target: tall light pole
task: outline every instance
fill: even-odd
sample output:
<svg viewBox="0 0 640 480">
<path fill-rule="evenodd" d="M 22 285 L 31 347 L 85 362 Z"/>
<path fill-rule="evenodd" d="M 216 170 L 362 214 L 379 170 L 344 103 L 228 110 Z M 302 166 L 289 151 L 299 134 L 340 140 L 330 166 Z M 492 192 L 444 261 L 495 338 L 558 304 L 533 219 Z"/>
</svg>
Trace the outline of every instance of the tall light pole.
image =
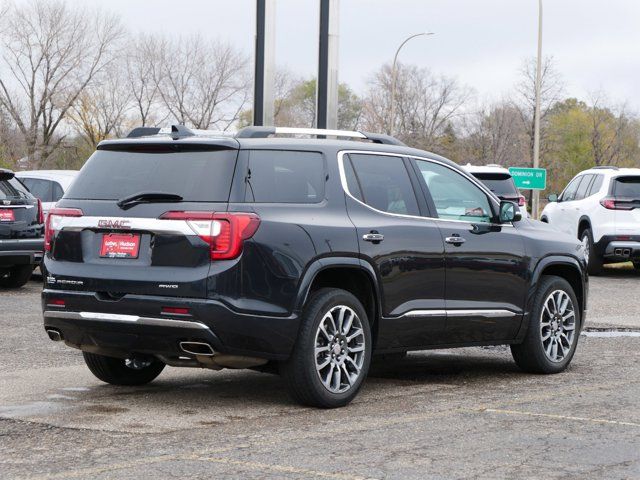
<svg viewBox="0 0 640 480">
<path fill-rule="evenodd" d="M 540 142 L 541 93 L 542 71 L 542 43 L 543 21 L 543 5 L 542 0 L 539 0 L 538 31 L 537 64 L 535 91 L 534 133 L 533 168 L 539 168 Z M 537 219 L 539 211 L 539 190 L 532 190 L 532 212 L 533 218 Z"/>
<path fill-rule="evenodd" d="M 394 135 L 395 111 L 395 104 L 396 82 L 397 72 L 396 68 L 397 64 L 397 59 L 401 49 L 405 46 L 404 45 L 412 39 L 421 36 L 427 36 L 435 34 L 431 32 L 422 32 L 415 34 L 411 35 L 404 40 L 399 46 L 396 51 L 393 62 L 392 66 L 392 70 L 391 99 L 389 126 L 388 130 L 390 135 Z"/>
</svg>

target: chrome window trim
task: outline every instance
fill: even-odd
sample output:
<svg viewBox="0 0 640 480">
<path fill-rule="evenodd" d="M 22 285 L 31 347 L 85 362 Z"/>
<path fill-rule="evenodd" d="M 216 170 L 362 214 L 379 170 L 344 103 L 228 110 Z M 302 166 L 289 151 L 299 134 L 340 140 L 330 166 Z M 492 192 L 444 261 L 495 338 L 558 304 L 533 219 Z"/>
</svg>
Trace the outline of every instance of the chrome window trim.
<svg viewBox="0 0 640 480">
<path fill-rule="evenodd" d="M 338 164 L 341 182 L 344 193 L 352 199 L 362 205 L 377 213 L 390 216 L 404 218 L 431 220 L 441 222 L 447 222 L 462 223 L 471 226 L 475 224 L 485 222 L 474 222 L 462 220 L 448 219 L 444 219 L 439 217 L 417 216 L 392 213 L 379 210 L 361 201 L 352 195 L 348 188 L 344 166 L 344 155 L 349 154 L 364 154 L 405 158 L 409 158 L 431 162 L 441 165 L 464 177 L 451 166 L 437 160 L 413 155 L 409 155 L 381 152 L 373 150 L 343 150 L 338 152 Z M 494 196 L 487 188 L 474 178 L 469 178 L 465 177 L 487 195 L 490 201 L 494 203 L 494 206 L 499 206 Z M 513 227 L 512 223 L 503 224 L 487 223 L 489 225 L 504 227 Z"/>
<path fill-rule="evenodd" d="M 194 321 L 148 317 L 142 317 L 134 315 L 127 315 L 92 312 L 76 312 L 54 311 L 48 310 L 44 312 L 44 318 L 53 318 L 83 321 L 87 320 L 92 321 L 99 321 L 121 323 L 131 323 L 141 325 L 168 327 L 176 327 L 203 330 L 210 330 L 207 326 L 202 323 Z"/>
</svg>

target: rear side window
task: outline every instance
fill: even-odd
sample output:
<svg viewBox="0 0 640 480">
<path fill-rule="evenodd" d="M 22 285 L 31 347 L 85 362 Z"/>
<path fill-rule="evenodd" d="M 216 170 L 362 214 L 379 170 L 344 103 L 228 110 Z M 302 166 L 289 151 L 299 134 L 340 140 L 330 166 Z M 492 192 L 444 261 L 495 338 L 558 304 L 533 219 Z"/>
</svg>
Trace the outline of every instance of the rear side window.
<svg viewBox="0 0 640 480">
<path fill-rule="evenodd" d="M 604 176 L 599 174 L 595 174 L 594 176 L 595 178 L 590 188 L 588 196 L 589 196 L 593 195 L 599 191 L 602 186 L 604 178 Z"/>
<path fill-rule="evenodd" d="M 578 188 L 574 199 L 579 200 L 583 199 L 587 196 L 587 192 L 590 186 L 593 179 L 593 175 L 589 174 L 585 175 Z"/>
<path fill-rule="evenodd" d="M 613 194 L 615 197 L 630 198 L 628 199 L 640 200 L 640 176 L 628 176 L 624 177 L 618 177 L 614 180 L 613 185 Z"/>
<path fill-rule="evenodd" d="M 314 152 L 264 150 L 254 150 L 249 152 L 249 165 L 245 201 L 261 203 L 299 203 L 304 204 L 321 202 L 324 198 L 324 188 L 326 178 L 324 160 L 322 154 Z"/>
<path fill-rule="evenodd" d="M 116 200 L 134 194 L 144 192 L 155 192 L 177 194 L 183 197 L 183 201 L 198 202 L 224 202 L 228 201 L 237 154 L 237 150 L 191 151 L 168 150 L 165 146 L 151 151 L 122 151 L 98 150 L 91 156 L 68 191 L 65 198 L 71 199 Z"/>
<path fill-rule="evenodd" d="M 353 165 L 364 203 L 378 210 L 390 213 L 419 216 L 419 211 L 417 201 L 407 170 L 401 157 L 366 154 L 350 154 L 349 156 Z"/>
<path fill-rule="evenodd" d="M 510 174 L 502 173 L 473 173 L 473 176 L 480 180 L 484 184 L 495 194 L 498 196 L 511 197 L 516 197 L 519 195 L 512 178 Z"/>
</svg>

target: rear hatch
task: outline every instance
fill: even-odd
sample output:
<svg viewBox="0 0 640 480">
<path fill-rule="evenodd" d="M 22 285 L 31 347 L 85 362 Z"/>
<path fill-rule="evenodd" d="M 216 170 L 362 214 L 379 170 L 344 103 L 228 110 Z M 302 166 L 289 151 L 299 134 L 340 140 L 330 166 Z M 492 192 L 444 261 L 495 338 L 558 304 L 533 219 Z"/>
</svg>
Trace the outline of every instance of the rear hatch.
<svg viewBox="0 0 640 480">
<path fill-rule="evenodd" d="M 640 175 L 626 175 L 613 178 L 610 190 L 610 196 L 602 201 L 609 205 L 615 212 L 616 235 L 640 235 Z"/>
<path fill-rule="evenodd" d="M 216 251 L 227 247 L 229 222 L 225 217 L 237 156 L 234 142 L 227 140 L 218 144 L 197 144 L 180 141 L 173 142 L 143 143 L 110 142 L 101 146 L 88 161 L 69 190 L 48 217 L 45 245 L 48 287 L 96 291 L 106 299 L 116 300 L 126 293 L 169 296 L 205 297 L 210 268 L 224 268 L 226 262 L 218 262 L 212 267 Z"/>
<path fill-rule="evenodd" d="M 40 204 L 38 200 L 29 193 L 26 187 L 13 176 L 13 173 L 5 170 L 0 170 L 0 240 L 10 240 L 42 238 L 43 232 L 43 222 Z"/>
</svg>

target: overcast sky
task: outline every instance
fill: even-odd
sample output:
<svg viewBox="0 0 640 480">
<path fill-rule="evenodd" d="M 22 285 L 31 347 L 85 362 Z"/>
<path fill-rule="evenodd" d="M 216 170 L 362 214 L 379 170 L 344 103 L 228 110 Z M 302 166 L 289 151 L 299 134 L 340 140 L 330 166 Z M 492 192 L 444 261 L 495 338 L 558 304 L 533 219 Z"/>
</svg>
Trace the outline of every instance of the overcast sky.
<svg viewBox="0 0 640 480">
<path fill-rule="evenodd" d="M 475 89 L 480 100 L 498 98 L 512 89 L 524 59 L 536 55 L 537 0 L 340 0 L 340 80 L 348 83 L 358 90 L 363 89 L 372 72 L 383 63 L 391 60 L 398 45 L 407 35 L 426 30 L 435 32 L 436 36 L 416 38 L 406 45 L 400 56 L 401 61 L 416 64 L 450 76 Z M 633 110 L 640 111 L 640 0 L 545 0 L 543 55 L 552 55 L 566 84 L 566 94 L 586 99 L 591 91 L 604 90 L 613 102 L 627 102 Z M 79 5 L 93 4 L 120 13 L 130 30 L 179 34 L 199 33 L 231 42 L 253 56 L 255 0 L 70 0 Z M 276 62 L 303 76 L 313 76 L 316 70 L 318 27 L 318 0 L 277 0 L 277 29 Z"/>
</svg>

